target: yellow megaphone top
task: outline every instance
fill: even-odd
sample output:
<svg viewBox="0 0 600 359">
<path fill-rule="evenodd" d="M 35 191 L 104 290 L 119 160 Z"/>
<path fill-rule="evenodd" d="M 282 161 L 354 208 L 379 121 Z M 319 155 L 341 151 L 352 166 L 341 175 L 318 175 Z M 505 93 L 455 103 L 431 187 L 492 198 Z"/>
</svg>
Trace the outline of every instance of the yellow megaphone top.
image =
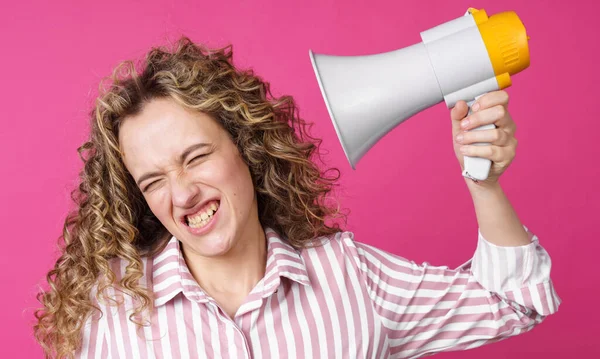
<svg viewBox="0 0 600 359">
<path fill-rule="evenodd" d="M 480 10 L 469 7 L 468 11 L 473 17 L 477 25 L 485 45 L 497 79 L 500 89 L 503 89 L 511 85 L 510 75 L 514 75 L 528 67 L 530 63 L 530 58 L 528 44 L 529 37 L 526 33 L 525 27 L 515 12 L 509 11 L 496 14 L 489 17 L 483 8 Z"/>
</svg>

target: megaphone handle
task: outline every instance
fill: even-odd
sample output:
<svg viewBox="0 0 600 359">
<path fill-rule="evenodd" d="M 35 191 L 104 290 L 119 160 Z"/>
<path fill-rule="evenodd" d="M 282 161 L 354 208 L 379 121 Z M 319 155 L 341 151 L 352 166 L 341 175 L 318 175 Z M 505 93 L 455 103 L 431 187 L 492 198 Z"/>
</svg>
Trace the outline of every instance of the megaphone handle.
<svg viewBox="0 0 600 359">
<path fill-rule="evenodd" d="M 462 175 L 475 181 L 475 182 L 484 180 L 488 177 L 491 166 L 491 161 L 485 158 L 464 156 L 464 169 Z M 496 128 L 495 124 L 488 124 L 475 128 L 469 131 L 487 130 Z M 472 115 L 471 105 L 483 95 L 478 96 L 472 101 L 467 102 L 468 108 L 469 108 L 468 115 Z M 473 143 L 472 145 L 480 146 L 489 145 L 489 143 L 478 142 L 480 143 Z"/>
</svg>

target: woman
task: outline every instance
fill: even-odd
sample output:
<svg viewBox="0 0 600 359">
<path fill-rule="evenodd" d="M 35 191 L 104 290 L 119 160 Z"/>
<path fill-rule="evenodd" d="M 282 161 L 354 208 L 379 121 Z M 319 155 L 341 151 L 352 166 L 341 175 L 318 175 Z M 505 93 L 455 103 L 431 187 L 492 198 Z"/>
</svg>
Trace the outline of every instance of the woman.
<svg viewBox="0 0 600 359">
<path fill-rule="evenodd" d="M 112 84 L 101 93 L 92 112 L 91 139 L 78 149 L 85 163 L 81 184 L 73 196 L 79 209 L 68 217 L 63 230 L 64 251 L 47 277 L 51 288 L 38 296 L 43 306 L 36 314 L 35 334 L 48 356 L 94 358 L 310 358 L 417 357 L 436 352 L 472 348 L 527 331 L 557 310 L 560 302 L 549 279 L 550 259 L 533 234 L 522 226 L 498 184 L 498 178 L 515 157 L 514 123 L 506 110 L 508 98 L 503 90 L 481 97 L 478 111 L 467 119 L 464 101 L 452 109 L 453 134 L 463 134 L 462 144 L 492 141 L 492 146 L 468 147 L 464 154 L 489 158 L 494 162 L 486 182 L 466 181 L 474 200 L 480 231 L 474 258 L 457 270 L 418 264 L 358 242 L 335 221 L 346 217 L 326 200 L 339 176 L 325 176 L 311 160 L 320 142 L 308 136 L 291 97 L 272 98 L 268 85 L 251 73 L 234 69 L 229 48 L 210 52 L 183 37 L 172 52 L 160 48 L 151 50 L 139 74 L 129 61 L 115 70 Z M 485 123 L 496 123 L 497 130 L 464 132 Z M 463 167 L 460 140 L 453 145 Z"/>
</svg>

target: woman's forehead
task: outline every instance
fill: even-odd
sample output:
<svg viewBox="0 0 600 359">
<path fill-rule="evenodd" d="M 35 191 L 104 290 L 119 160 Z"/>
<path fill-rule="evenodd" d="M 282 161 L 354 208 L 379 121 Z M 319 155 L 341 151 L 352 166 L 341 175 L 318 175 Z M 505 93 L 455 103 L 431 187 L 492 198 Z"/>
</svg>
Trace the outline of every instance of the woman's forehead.
<svg viewBox="0 0 600 359">
<path fill-rule="evenodd" d="M 156 102 L 148 104 L 141 113 L 123 121 L 119 134 L 121 150 L 127 160 L 135 162 L 144 162 L 148 160 L 163 161 L 167 159 L 172 160 L 179 158 L 189 147 L 199 143 L 203 143 L 211 145 L 219 142 L 222 132 L 216 122 L 208 115 L 199 112 L 195 113 L 184 109 L 177 104 L 169 103 L 164 101 L 160 103 Z"/>
<path fill-rule="evenodd" d="M 188 110 L 173 101 L 165 100 L 155 100 L 145 105 L 142 111 L 139 114 L 126 118 L 121 125 L 119 136 L 123 147 L 137 147 L 142 146 L 143 149 L 149 145 L 154 145 L 165 142 L 182 143 L 186 138 L 195 137 L 201 137 L 208 141 L 210 140 L 215 141 L 220 135 L 219 127 L 214 119 L 205 113 Z"/>
</svg>

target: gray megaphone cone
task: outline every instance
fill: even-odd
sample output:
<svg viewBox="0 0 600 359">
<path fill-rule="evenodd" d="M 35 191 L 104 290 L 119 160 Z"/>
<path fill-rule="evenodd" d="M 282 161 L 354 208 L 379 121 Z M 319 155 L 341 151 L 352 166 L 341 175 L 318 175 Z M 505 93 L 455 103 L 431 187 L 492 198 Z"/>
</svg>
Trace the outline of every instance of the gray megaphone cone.
<svg viewBox="0 0 600 359">
<path fill-rule="evenodd" d="M 395 127 L 416 113 L 442 101 L 443 97 L 428 58 L 425 46 L 421 43 L 406 48 L 381 54 L 362 56 L 331 56 L 309 52 L 319 85 L 340 142 L 353 169 L 357 163 L 374 144 Z"/>
</svg>

